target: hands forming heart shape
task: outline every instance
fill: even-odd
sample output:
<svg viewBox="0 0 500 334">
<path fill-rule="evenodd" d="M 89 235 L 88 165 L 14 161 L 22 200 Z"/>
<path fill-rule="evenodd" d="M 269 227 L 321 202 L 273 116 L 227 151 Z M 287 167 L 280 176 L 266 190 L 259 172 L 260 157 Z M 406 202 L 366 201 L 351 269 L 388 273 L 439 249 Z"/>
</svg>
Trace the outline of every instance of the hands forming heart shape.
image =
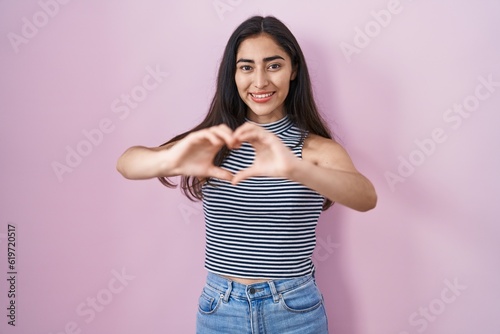
<svg viewBox="0 0 500 334">
<path fill-rule="evenodd" d="M 246 122 L 234 131 L 224 124 L 193 132 L 178 142 L 168 151 L 174 164 L 173 169 L 177 175 L 182 175 L 200 177 L 213 177 L 230 181 L 234 184 L 253 176 L 264 176 L 289 178 L 295 164 L 301 161 L 281 141 L 276 135 L 253 123 Z M 215 156 L 224 145 L 231 149 L 238 149 L 243 142 L 248 142 L 254 147 L 256 154 L 253 164 L 248 168 L 235 174 L 213 164 Z"/>
</svg>

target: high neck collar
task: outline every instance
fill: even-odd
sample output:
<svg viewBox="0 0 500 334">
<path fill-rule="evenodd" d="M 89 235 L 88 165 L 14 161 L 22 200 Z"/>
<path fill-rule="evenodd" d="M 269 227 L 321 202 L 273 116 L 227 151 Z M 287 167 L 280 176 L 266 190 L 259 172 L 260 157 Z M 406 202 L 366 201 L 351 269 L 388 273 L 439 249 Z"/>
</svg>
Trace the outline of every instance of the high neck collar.
<svg viewBox="0 0 500 334">
<path fill-rule="evenodd" d="M 288 115 L 285 115 L 284 117 L 276 121 L 269 123 L 264 123 L 264 124 L 253 122 L 248 119 L 246 119 L 247 121 L 258 125 L 271 132 L 275 134 L 279 134 L 285 131 L 290 128 L 293 124 Z"/>
</svg>

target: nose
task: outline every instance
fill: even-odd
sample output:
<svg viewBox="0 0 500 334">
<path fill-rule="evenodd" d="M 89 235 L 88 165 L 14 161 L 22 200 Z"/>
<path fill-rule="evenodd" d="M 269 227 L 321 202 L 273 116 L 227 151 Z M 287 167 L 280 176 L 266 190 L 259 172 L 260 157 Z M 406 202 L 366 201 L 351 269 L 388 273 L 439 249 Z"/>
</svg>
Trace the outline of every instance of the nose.
<svg viewBox="0 0 500 334">
<path fill-rule="evenodd" d="M 268 79 L 265 70 L 259 70 L 255 72 L 254 82 L 254 86 L 259 89 L 261 89 L 267 86 L 268 84 Z"/>
</svg>

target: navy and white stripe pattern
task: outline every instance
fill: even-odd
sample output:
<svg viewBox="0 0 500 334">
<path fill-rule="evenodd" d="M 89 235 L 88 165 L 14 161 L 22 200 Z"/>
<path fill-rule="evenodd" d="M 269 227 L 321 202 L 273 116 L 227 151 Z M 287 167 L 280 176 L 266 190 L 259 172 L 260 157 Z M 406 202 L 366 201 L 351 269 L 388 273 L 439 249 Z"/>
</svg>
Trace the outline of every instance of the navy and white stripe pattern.
<svg viewBox="0 0 500 334">
<path fill-rule="evenodd" d="M 264 278 L 275 279 L 296 277 L 313 273 L 314 267 L 311 257 L 316 243 L 315 230 L 324 201 L 323 196 L 299 183 L 282 178 L 252 177 L 234 186 L 225 180 L 213 179 L 203 186 L 203 204 L 206 228 L 206 243 L 205 266 L 207 270 L 217 274 L 246 278 Z M 300 131 L 287 116 L 280 120 L 269 124 L 261 124 L 264 128 L 278 136 L 286 146 L 290 148 L 297 157 L 301 158 L 303 142 Z M 232 151 L 221 166 L 234 173 L 251 165 L 256 153 L 250 144 L 244 143 L 241 148 Z"/>
</svg>

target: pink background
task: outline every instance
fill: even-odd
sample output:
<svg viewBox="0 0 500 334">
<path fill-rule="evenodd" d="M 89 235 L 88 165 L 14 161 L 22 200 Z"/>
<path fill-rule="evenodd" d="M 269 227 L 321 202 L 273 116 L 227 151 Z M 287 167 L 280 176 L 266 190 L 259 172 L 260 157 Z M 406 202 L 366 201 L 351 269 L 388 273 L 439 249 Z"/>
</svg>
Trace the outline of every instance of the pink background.
<svg viewBox="0 0 500 334">
<path fill-rule="evenodd" d="M 0 332 L 5 333 L 194 333 L 198 297 L 205 279 L 203 218 L 200 203 L 190 203 L 179 191 L 166 189 L 156 180 L 137 182 L 124 180 L 115 170 L 116 159 L 127 147 L 138 144 L 155 146 L 202 120 L 212 95 L 218 62 L 230 33 L 240 22 L 254 14 L 275 15 L 288 25 L 305 51 L 320 108 L 359 169 L 374 182 L 379 196 L 378 208 L 362 214 L 338 205 L 320 216 L 316 260 L 319 284 L 325 298 L 331 332 L 343 334 L 500 334 L 499 198 L 500 86 L 483 87 L 480 77 L 500 83 L 499 5 L 498 1 L 362 1 L 350 2 L 264 0 L 130 1 L 0 1 L 0 125 L 1 187 L 0 234 Z M 17 225 L 16 327 L 7 326 L 7 224 Z M 411 170 L 400 168 L 403 176 L 391 186 L 385 176 L 390 172 L 397 176 L 401 158 L 418 164 Z M 465 102 L 473 110 L 464 117 L 447 110 Z M 381 28 L 374 17 L 388 8 L 394 11 Z M 340 45 L 364 46 L 347 58 Z M 134 94 L 136 102 L 133 108 L 120 101 L 123 94 Z M 80 162 L 74 156 L 67 165 L 68 149 L 85 153 Z M 146 69 L 162 71 L 155 82 Z M 358 35 L 366 28 L 370 32 L 369 43 Z M 62 174 L 53 170 L 66 164 Z M 35 21 L 38 31 L 27 27 Z M 92 144 L 84 133 L 93 134 Z M 430 143 L 434 131 L 437 143 Z M 478 91 L 482 100 L 472 97 Z"/>
</svg>

